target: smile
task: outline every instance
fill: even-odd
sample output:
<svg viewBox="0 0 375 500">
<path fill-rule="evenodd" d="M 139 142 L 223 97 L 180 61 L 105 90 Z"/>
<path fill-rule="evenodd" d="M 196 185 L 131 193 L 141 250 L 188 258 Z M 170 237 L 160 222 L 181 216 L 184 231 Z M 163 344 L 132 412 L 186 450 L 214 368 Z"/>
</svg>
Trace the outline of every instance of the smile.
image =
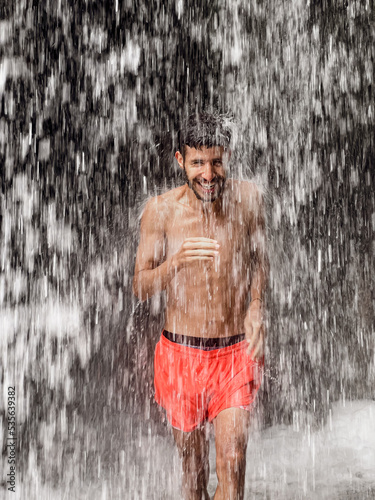
<svg viewBox="0 0 375 500">
<path fill-rule="evenodd" d="M 203 183 L 199 181 L 197 181 L 197 182 L 205 193 L 213 193 L 217 184 L 217 182 L 216 181 L 212 183 Z"/>
</svg>

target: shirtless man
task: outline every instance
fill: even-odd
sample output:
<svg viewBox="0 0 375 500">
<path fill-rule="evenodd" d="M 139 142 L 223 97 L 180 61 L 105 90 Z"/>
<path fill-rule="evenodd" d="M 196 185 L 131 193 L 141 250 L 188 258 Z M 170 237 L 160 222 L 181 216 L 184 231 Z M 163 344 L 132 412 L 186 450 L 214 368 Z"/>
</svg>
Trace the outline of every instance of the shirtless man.
<svg viewBox="0 0 375 500">
<path fill-rule="evenodd" d="M 182 489 L 185 500 L 208 499 L 208 442 L 205 421 L 214 422 L 218 486 L 213 500 L 232 500 L 243 499 L 250 411 L 261 382 L 264 343 L 263 302 L 267 272 L 262 195 L 254 183 L 237 181 L 226 177 L 230 155 L 230 132 L 221 116 L 208 114 L 192 115 L 180 132 L 179 149 L 175 155 L 179 165 L 184 171 L 186 184 L 153 198 L 147 203 L 142 218 L 139 248 L 137 254 L 133 290 L 142 301 L 165 289 L 167 301 L 164 329 L 156 348 L 154 364 L 155 374 L 155 399 L 166 411 L 182 461 L 183 471 Z"/>
</svg>

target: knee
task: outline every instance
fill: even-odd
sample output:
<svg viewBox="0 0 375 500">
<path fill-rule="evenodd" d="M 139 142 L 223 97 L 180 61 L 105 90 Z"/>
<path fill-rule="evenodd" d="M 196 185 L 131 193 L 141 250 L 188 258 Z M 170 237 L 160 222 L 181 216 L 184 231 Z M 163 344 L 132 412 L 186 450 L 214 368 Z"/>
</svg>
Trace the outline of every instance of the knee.
<svg viewBox="0 0 375 500">
<path fill-rule="evenodd" d="M 182 460 L 183 474 L 182 484 L 183 498 L 189 499 L 197 499 L 206 498 L 205 494 L 208 480 L 208 470 L 209 464 L 202 457 L 194 455 L 184 455 Z"/>
<path fill-rule="evenodd" d="M 204 457 L 199 456 L 192 454 L 183 454 L 182 457 L 182 464 L 184 472 L 188 474 L 192 474 L 195 476 L 200 476 L 205 470 L 207 466 L 208 460 Z"/>
<path fill-rule="evenodd" d="M 239 448 L 234 447 L 232 448 L 228 448 L 223 450 L 217 454 L 216 463 L 216 467 L 218 476 L 236 475 L 242 473 L 246 463 L 246 450 L 242 448 L 238 447 Z"/>
</svg>

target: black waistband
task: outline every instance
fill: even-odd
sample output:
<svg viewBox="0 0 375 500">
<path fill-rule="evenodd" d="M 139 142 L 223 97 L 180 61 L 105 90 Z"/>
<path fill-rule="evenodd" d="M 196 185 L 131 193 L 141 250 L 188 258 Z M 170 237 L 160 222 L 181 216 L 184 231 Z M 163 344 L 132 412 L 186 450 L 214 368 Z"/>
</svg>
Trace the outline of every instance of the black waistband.
<svg viewBox="0 0 375 500">
<path fill-rule="evenodd" d="M 205 338 L 195 337 L 178 334 L 163 330 L 163 335 L 170 341 L 187 346 L 204 350 L 213 350 L 233 345 L 244 340 L 245 338 L 245 334 L 238 334 L 230 337 L 212 338 Z"/>
</svg>

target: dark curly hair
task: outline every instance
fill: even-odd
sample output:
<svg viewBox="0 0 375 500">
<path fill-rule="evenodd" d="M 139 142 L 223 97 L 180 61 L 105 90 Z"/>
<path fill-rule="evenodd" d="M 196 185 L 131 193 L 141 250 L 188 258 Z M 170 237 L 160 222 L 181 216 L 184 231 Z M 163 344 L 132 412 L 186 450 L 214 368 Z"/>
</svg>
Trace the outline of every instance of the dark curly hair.
<svg viewBox="0 0 375 500">
<path fill-rule="evenodd" d="M 204 112 L 191 114 L 184 123 L 178 134 L 178 144 L 179 150 L 184 157 L 185 146 L 199 149 L 203 147 L 210 147 L 221 146 L 228 150 L 230 146 L 232 134 L 231 127 L 231 120 L 225 115 L 217 113 L 211 113 Z"/>
</svg>

